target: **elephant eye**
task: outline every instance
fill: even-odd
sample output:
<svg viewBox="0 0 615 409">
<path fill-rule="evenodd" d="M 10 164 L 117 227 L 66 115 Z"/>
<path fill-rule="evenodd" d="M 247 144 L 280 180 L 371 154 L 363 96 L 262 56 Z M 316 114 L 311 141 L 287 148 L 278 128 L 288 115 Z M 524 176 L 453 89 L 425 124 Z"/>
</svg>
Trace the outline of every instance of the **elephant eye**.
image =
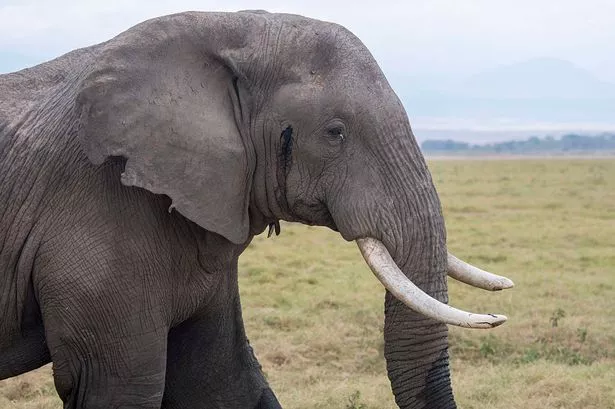
<svg viewBox="0 0 615 409">
<path fill-rule="evenodd" d="M 339 126 L 334 126 L 336 127 L 329 128 L 327 131 L 328 136 L 332 138 L 341 140 L 342 142 L 344 139 L 344 131 L 343 127 Z"/>
</svg>

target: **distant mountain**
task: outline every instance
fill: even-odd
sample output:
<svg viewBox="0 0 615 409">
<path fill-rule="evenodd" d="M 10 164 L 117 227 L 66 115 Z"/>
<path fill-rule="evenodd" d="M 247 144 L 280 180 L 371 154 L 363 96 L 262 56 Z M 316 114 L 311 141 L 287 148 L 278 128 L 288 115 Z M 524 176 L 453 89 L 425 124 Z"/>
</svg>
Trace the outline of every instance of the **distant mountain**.
<svg viewBox="0 0 615 409">
<path fill-rule="evenodd" d="M 548 58 L 541 58 L 498 67 L 494 69 L 472 76 L 463 82 L 458 89 L 452 92 L 475 98 L 524 99 L 592 99 L 615 98 L 615 84 L 600 81 L 589 72 L 567 61 Z"/>
<path fill-rule="evenodd" d="M 521 122 L 582 122 L 615 123 L 615 84 L 601 81 L 589 72 L 567 61 L 548 58 L 540 58 L 499 67 L 461 79 L 444 78 L 440 82 L 436 76 L 422 77 L 393 77 L 392 82 L 411 117 L 495 119 L 499 118 Z"/>
</svg>

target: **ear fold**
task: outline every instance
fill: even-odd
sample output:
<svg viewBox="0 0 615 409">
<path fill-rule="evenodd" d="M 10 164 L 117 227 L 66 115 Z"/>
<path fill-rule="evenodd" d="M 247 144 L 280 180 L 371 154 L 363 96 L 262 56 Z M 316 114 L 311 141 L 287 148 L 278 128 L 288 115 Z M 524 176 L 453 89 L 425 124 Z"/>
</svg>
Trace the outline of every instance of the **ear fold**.
<svg viewBox="0 0 615 409">
<path fill-rule="evenodd" d="M 155 193 L 166 194 L 173 200 L 173 207 L 203 228 L 221 234 L 234 243 L 245 243 L 249 233 L 248 205 L 253 168 L 249 164 L 240 129 L 242 125 L 237 122 L 239 100 L 235 72 L 217 56 L 206 55 L 198 42 L 153 23 L 133 28 L 103 46 L 95 66 L 82 83 L 76 107 L 80 120 L 80 139 L 84 150 L 93 164 L 101 164 L 108 156 L 121 156 L 127 159 L 125 171 L 122 177 L 122 184 L 145 188 Z"/>
</svg>

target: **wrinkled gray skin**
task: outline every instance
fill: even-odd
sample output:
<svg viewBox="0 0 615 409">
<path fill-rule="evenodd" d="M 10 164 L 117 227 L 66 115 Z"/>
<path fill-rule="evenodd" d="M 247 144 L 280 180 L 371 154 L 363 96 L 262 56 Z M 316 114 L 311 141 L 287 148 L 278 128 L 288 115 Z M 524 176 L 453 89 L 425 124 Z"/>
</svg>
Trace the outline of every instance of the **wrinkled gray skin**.
<svg viewBox="0 0 615 409">
<path fill-rule="evenodd" d="M 440 301 L 447 302 L 445 229 L 439 199 L 401 103 L 366 47 L 351 33 L 337 25 L 290 15 L 245 12 L 237 13 L 187 13 L 149 20 L 105 43 L 77 51 L 30 69 L 0 77 L 0 379 L 17 375 L 53 361 L 55 385 L 67 408 L 279 408 L 244 335 L 237 285 L 237 259 L 254 235 L 281 219 L 337 229 L 346 241 L 370 236 L 384 243 L 400 268 L 426 292 Z M 388 294 L 385 301 L 385 355 L 393 392 L 400 408 L 455 408 L 449 377 L 446 326 L 414 313 Z"/>
</svg>

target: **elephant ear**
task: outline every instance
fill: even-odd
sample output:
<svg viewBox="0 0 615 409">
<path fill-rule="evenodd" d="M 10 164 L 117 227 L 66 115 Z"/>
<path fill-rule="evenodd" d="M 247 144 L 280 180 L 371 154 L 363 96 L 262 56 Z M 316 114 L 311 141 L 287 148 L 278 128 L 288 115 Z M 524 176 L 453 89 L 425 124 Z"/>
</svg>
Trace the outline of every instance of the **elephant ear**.
<svg viewBox="0 0 615 409">
<path fill-rule="evenodd" d="M 185 27 L 178 28 L 156 22 L 138 26 L 102 45 L 95 64 L 83 78 L 76 102 L 76 111 L 79 118 L 79 139 L 91 163 L 100 164 L 109 156 L 120 156 L 128 159 L 121 180 L 124 185 L 141 187 L 158 194 L 167 194 L 172 200 L 172 207 L 203 228 L 217 233 L 238 244 L 246 241 L 249 233 L 248 205 L 252 175 L 240 129 L 244 101 L 240 101 L 240 87 L 231 63 L 220 57 L 204 51 L 202 44 L 188 36 Z"/>
</svg>

